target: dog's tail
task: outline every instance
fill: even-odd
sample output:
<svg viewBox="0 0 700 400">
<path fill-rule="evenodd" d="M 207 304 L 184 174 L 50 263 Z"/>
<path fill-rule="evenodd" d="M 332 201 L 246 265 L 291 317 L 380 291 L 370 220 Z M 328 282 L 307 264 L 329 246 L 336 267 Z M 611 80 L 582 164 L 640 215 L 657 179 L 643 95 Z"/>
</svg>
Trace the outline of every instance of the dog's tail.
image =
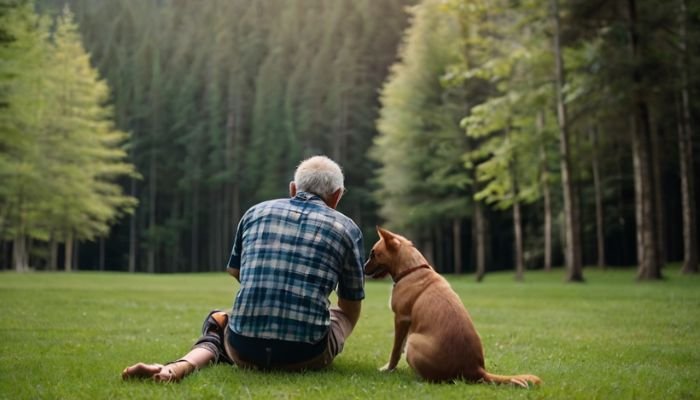
<svg viewBox="0 0 700 400">
<path fill-rule="evenodd" d="M 527 388 L 531 385 L 538 385 L 542 382 L 540 378 L 534 375 L 528 374 L 514 375 L 510 376 L 506 375 L 498 375 L 489 373 L 484 370 L 482 381 L 488 383 L 508 384 L 512 384 Z"/>
</svg>

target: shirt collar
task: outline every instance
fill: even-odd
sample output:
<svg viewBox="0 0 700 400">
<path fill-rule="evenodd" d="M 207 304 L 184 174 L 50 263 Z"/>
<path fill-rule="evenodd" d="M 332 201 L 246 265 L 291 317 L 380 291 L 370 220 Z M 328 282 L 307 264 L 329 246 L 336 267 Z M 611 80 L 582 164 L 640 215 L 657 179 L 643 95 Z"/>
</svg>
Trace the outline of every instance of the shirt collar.
<svg viewBox="0 0 700 400">
<path fill-rule="evenodd" d="M 319 203 L 325 204 L 324 200 L 319 196 L 310 192 L 298 191 L 294 197 L 295 200 L 321 202 Z"/>
</svg>

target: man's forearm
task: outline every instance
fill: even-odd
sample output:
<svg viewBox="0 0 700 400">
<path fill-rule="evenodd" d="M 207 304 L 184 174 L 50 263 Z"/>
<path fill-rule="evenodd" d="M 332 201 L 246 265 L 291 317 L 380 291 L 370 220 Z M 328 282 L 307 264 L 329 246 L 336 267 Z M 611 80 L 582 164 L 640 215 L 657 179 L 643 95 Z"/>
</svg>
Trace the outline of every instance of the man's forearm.
<svg viewBox="0 0 700 400">
<path fill-rule="evenodd" d="M 353 327 L 354 327 L 359 319 L 361 311 L 361 301 L 355 301 L 345 300 L 339 297 L 337 304 L 341 311 L 347 316 Z"/>
</svg>

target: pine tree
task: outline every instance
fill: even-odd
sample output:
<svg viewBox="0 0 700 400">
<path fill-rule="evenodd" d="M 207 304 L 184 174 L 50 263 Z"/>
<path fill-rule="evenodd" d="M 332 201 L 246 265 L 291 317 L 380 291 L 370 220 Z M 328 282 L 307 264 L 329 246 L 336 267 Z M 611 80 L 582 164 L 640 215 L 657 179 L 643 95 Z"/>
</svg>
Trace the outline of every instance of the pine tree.
<svg viewBox="0 0 700 400">
<path fill-rule="evenodd" d="M 7 6 L 0 10 L 0 129 L 0 221 L 0 239 L 12 241 L 13 245 L 12 251 L 14 268 L 19 271 L 28 270 L 29 264 L 27 247 L 29 238 L 36 236 L 46 236 L 44 231 L 38 226 L 40 201 L 47 195 L 45 180 L 38 164 L 41 159 L 39 145 L 39 133 L 41 121 L 37 114 L 43 106 L 41 95 L 41 71 L 45 64 L 46 43 L 45 38 L 46 21 L 41 21 L 33 11 L 31 2 L 27 1 Z"/>
<path fill-rule="evenodd" d="M 449 66 L 462 56 L 459 46 L 459 31 L 455 18 L 441 12 L 438 2 L 428 1 L 414 7 L 412 24 L 406 35 L 400 62 L 393 66 L 391 75 L 382 92 L 382 107 L 378 123 L 379 135 L 371 152 L 371 157 L 381 165 L 377 177 L 380 186 L 376 194 L 381 203 L 380 215 L 386 219 L 389 225 L 414 235 L 428 250 L 433 239 L 438 243 L 444 217 L 453 233 L 456 222 L 470 214 L 470 201 L 468 193 L 469 175 L 462 158 L 466 144 L 463 132 L 459 126 L 459 120 L 464 109 L 464 93 L 462 88 L 446 87 L 440 79 Z M 429 259 L 443 258 L 439 250 L 434 256 L 427 250 Z M 454 47 L 443 44 L 453 43 Z"/>
</svg>

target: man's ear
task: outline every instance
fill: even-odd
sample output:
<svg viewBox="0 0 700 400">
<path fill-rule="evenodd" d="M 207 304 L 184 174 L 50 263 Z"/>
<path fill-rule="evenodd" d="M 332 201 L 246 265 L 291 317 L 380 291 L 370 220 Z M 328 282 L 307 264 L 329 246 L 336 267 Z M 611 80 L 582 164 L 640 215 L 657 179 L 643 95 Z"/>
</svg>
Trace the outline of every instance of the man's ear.
<svg viewBox="0 0 700 400">
<path fill-rule="evenodd" d="M 400 245 L 400 240 L 391 232 L 378 226 L 376 226 L 377 231 L 380 237 L 384 240 L 386 248 L 391 251 L 396 250 Z"/>
<path fill-rule="evenodd" d="M 289 193 L 292 198 L 296 196 L 297 190 L 294 180 L 289 183 Z"/>
<path fill-rule="evenodd" d="M 343 189 L 341 188 L 331 194 L 327 200 L 325 201 L 328 206 L 334 209 L 336 209 L 342 196 Z"/>
</svg>

